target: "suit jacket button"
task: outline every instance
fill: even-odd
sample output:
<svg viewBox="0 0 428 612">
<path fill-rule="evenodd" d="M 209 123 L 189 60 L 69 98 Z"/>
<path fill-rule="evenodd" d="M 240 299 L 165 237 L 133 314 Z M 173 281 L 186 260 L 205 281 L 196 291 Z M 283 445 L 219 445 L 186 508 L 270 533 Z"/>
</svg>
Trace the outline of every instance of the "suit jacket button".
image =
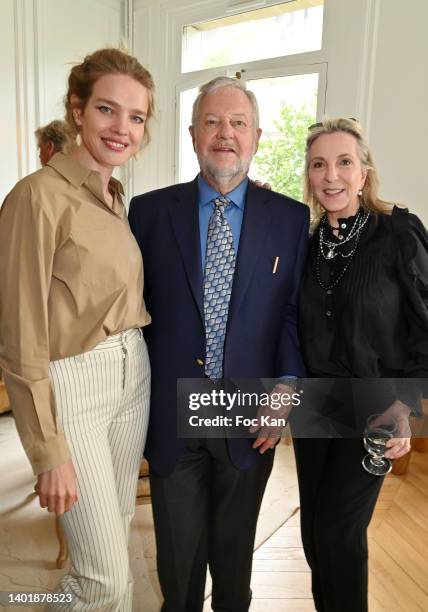
<svg viewBox="0 0 428 612">
<path fill-rule="evenodd" d="M 204 360 L 200 358 L 196 358 L 196 360 L 195 360 L 197 365 L 201 366 L 205 365 Z"/>
</svg>

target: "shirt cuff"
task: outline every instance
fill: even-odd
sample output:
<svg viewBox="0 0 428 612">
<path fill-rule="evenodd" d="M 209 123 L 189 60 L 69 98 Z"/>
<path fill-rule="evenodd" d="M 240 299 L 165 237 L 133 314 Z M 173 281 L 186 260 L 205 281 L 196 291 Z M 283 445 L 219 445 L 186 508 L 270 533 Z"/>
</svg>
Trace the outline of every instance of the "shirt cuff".
<svg viewBox="0 0 428 612">
<path fill-rule="evenodd" d="M 63 431 L 58 430 L 56 419 L 55 400 L 49 378 L 33 381 L 24 378 L 4 368 L 3 372 L 12 410 L 14 415 L 17 428 L 22 444 L 36 475 L 50 470 L 70 460 L 71 456 Z"/>
<path fill-rule="evenodd" d="M 30 448 L 25 449 L 33 469 L 34 474 L 37 475 L 49 471 L 70 460 L 71 456 L 68 445 L 63 432 L 58 432 L 55 438 L 53 438 L 46 442 L 36 444 Z"/>
</svg>

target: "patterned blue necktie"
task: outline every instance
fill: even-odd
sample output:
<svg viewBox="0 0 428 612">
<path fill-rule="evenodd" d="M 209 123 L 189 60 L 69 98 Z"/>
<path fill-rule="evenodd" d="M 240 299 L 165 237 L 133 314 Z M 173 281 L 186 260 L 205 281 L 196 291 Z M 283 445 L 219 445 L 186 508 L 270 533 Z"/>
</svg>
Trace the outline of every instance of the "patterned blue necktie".
<svg viewBox="0 0 428 612">
<path fill-rule="evenodd" d="M 215 209 L 209 221 L 205 264 L 204 287 L 204 308 L 206 339 L 206 350 L 205 373 L 212 380 L 222 378 L 223 370 L 223 355 L 229 304 L 232 287 L 235 264 L 235 255 L 231 228 L 224 214 L 225 207 L 230 204 L 230 199 L 219 197 L 214 200 Z"/>
</svg>

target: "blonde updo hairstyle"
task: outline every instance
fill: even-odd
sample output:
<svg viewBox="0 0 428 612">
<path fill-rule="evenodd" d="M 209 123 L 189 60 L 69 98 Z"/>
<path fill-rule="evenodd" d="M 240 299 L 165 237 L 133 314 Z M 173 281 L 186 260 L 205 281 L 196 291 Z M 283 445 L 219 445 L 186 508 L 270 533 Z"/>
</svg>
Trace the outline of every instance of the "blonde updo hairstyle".
<svg viewBox="0 0 428 612">
<path fill-rule="evenodd" d="M 149 120 L 154 116 L 154 83 L 151 75 L 148 70 L 143 67 L 137 59 L 126 52 L 116 48 L 104 48 L 87 55 L 81 63 L 76 65 L 71 69 L 68 80 L 68 90 L 65 97 L 66 121 L 72 133 L 76 138 L 80 128 L 76 123 L 73 114 L 76 105 L 70 102 L 73 95 L 77 96 L 80 101 L 79 107 L 83 112 L 92 93 L 94 85 L 99 78 L 106 75 L 124 75 L 129 76 L 145 87 L 148 92 L 149 103 L 142 146 L 146 146 L 150 141 L 150 133 L 148 128 Z"/>
<path fill-rule="evenodd" d="M 362 128 L 357 120 L 345 118 L 325 118 L 323 121 L 311 128 L 306 141 L 304 183 L 304 199 L 310 207 L 315 220 L 319 220 L 324 210 L 312 191 L 309 178 L 310 150 L 311 146 L 321 135 L 342 132 L 349 134 L 355 138 L 358 147 L 360 160 L 363 167 L 367 170 L 367 174 L 360 198 L 360 204 L 365 210 L 369 210 L 375 213 L 390 213 L 392 209 L 392 204 L 379 198 L 379 184 L 378 173 L 373 158 L 363 134 Z"/>
</svg>

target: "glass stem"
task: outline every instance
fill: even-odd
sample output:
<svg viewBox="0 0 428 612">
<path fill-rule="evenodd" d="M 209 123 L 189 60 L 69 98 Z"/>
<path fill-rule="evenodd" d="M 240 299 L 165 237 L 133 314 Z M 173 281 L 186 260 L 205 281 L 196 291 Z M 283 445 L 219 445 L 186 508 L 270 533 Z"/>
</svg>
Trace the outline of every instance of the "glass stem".
<svg viewBox="0 0 428 612">
<path fill-rule="evenodd" d="M 371 464 L 376 466 L 378 467 L 383 466 L 385 460 L 384 460 L 383 456 L 380 456 L 376 455 L 371 458 Z"/>
</svg>

